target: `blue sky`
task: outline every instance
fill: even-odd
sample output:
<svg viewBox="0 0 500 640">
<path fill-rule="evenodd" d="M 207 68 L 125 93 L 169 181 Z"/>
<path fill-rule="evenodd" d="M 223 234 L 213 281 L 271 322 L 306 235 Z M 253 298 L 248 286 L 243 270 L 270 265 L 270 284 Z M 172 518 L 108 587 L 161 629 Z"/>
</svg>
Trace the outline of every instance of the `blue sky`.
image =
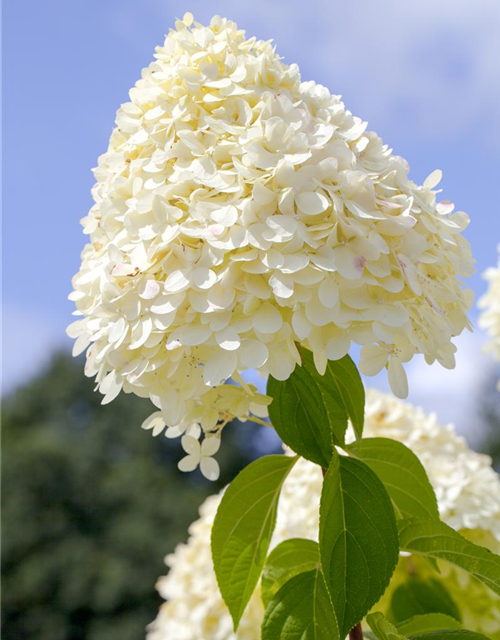
<svg viewBox="0 0 500 640">
<path fill-rule="evenodd" d="M 207 22 L 214 13 L 233 19 L 251 35 L 274 40 L 285 61 L 298 63 L 304 79 L 314 79 L 341 96 L 350 110 L 367 121 L 397 153 L 410 161 L 412 178 L 421 182 L 435 167 L 444 170 L 443 195 L 471 215 L 471 224 L 467 233 L 477 260 L 478 273 L 470 282 L 479 295 L 485 288 L 479 274 L 496 260 L 495 248 L 500 239 L 500 222 L 498 190 L 500 171 L 500 3 L 496 0 L 360 0 L 320 2 L 316 0 L 191 1 L 149 0 L 3 0 L 4 189 L 3 246 L 4 390 L 12 389 L 40 368 L 53 348 L 70 343 L 63 333 L 73 308 L 66 299 L 84 241 L 78 222 L 91 205 L 92 168 L 106 147 L 118 104 L 127 100 L 127 93 L 174 21 L 189 9 L 199 22 Z M 410 369 L 411 399 L 436 408 L 444 420 L 463 415 L 464 407 L 448 402 L 457 385 L 472 383 L 471 362 L 489 362 L 480 353 L 481 334 L 460 340 L 459 367 L 452 373 L 415 363 Z"/>
</svg>

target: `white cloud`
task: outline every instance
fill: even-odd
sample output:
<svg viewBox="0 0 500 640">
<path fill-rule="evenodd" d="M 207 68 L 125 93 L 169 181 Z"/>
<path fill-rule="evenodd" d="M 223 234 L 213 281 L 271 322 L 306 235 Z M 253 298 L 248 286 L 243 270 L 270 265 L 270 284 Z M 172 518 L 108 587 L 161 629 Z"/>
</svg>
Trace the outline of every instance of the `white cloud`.
<svg viewBox="0 0 500 640">
<path fill-rule="evenodd" d="M 411 0 L 403 2 L 384 0 L 373 2 L 356 0 L 342 4 L 342 14 L 335 21 L 336 3 L 329 4 L 329 15 L 324 18 L 324 25 L 338 24 L 329 39 L 324 31 L 317 39 L 323 73 L 328 74 L 342 90 L 347 98 L 351 95 L 368 106 L 366 116 L 376 117 L 378 123 L 396 120 L 402 128 L 414 127 L 419 136 L 444 136 L 465 127 L 486 140 L 491 134 L 491 128 L 497 127 L 500 102 L 499 70 L 500 66 L 500 40 L 498 36 L 500 5 L 496 0 Z"/>
<path fill-rule="evenodd" d="M 48 363 L 55 350 L 69 346 L 69 342 L 64 333 L 65 323 L 63 318 L 46 313 L 39 310 L 25 309 L 4 301 L 2 308 L 2 394 L 8 393 L 17 387 L 27 382 L 35 375 Z"/>
<path fill-rule="evenodd" d="M 435 412 L 442 424 L 453 423 L 460 434 L 465 436 L 472 446 L 480 444 L 482 436 L 482 425 L 478 410 L 481 390 L 491 372 L 488 362 L 488 357 L 482 351 L 482 347 L 486 341 L 485 335 L 480 332 L 471 333 L 465 332 L 454 340 L 457 347 L 456 366 L 453 370 L 448 370 L 436 363 L 430 367 L 421 356 L 415 357 L 407 367 L 410 391 L 408 401 L 417 406 L 421 406 L 427 412 Z M 365 384 L 390 393 L 385 373 L 372 379 L 365 379 Z"/>
</svg>

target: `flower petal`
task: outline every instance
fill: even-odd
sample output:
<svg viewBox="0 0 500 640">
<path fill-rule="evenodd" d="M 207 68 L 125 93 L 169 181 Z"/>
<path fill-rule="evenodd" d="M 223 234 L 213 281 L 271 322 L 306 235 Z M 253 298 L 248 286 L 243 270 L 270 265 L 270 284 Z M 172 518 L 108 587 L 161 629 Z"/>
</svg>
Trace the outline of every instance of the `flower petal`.
<svg viewBox="0 0 500 640">
<path fill-rule="evenodd" d="M 142 423 L 141 428 L 146 430 L 153 429 L 153 436 L 155 437 L 161 433 L 165 427 L 165 423 L 163 419 L 160 410 L 152 414 Z"/>
<path fill-rule="evenodd" d="M 218 386 L 225 383 L 227 379 L 231 377 L 235 370 L 237 365 L 238 359 L 235 353 L 230 351 L 218 351 L 208 359 L 204 367 L 203 374 L 203 379 L 206 385 L 211 386 Z"/>
<path fill-rule="evenodd" d="M 218 479 L 220 475 L 220 468 L 218 462 L 214 459 L 210 457 L 203 457 L 201 460 L 200 467 L 201 471 L 205 478 L 211 481 L 214 481 Z"/>
<path fill-rule="evenodd" d="M 222 349 L 229 351 L 233 351 L 239 348 L 241 343 L 240 339 L 238 334 L 233 327 L 229 326 L 221 331 L 217 332 L 216 337 L 217 342 Z"/>
<path fill-rule="evenodd" d="M 203 290 L 211 288 L 217 281 L 217 277 L 214 271 L 211 269 L 203 267 L 198 267 L 193 270 L 192 279 L 194 284 L 199 288 Z"/>
<path fill-rule="evenodd" d="M 333 335 L 327 342 L 325 351 L 326 355 L 329 360 L 338 360 L 344 357 L 349 351 L 351 343 L 348 331 L 340 331 Z"/>
<path fill-rule="evenodd" d="M 200 463 L 200 458 L 192 455 L 188 455 L 183 458 L 179 461 L 178 466 L 179 470 L 185 472 L 189 472 L 193 471 L 197 468 Z"/>
<path fill-rule="evenodd" d="M 267 346 L 258 340 L 247 340 L 249 339 L 243 341 L 238 352 L 239 362 L 245 367 L 253 369 L 257 369 L 265 364 L 269 357 L 269 351 Z"/>
<path fill-rule="evenodd" d="M 407 398 L 408 394 L 408 382 L 405 370 L 402 364 L 398 358 L 391 357 L 389 361 L 388 370 L 388 378 L 391 389 L 396 396 L 397 397 L 403 399 Z"/>
<path fill-rule="evenodd" d="M 211 436 L 206 436 L 201 445 L 201 453 L 202 457 L 205 456 L 212 456 L 217 453 L 220 447 L 221 443 L 221 439 L 219 435 L 215 435 Z"/>
<path fill-rule="evenodd" d="M 270 303 L 262 304 L 253 317 L 253 325 L 256 331 L 267 334 L 276 333 L 281 328 L 283 321 L 282 317 L 278 309 Z"/>
<path fill-rule="evenodd" d="M 172 293 L 176 293 L 185 289 L 189 286 L 190 282 L 189 275 L 187 271 L 179 270 L 174 270 L 168 277 L 164 284 L 165 291 Z"/>
<path fill-rule="evenodd" d="M 310 215 L 316 215 L 325 211 L 330 205 L 328 199 L 322 194 L 318 192 L 302 192 L 297 195 L 295 199 L 298 208 L 303 214 Z"/>
<path fill-rule="evenodd" d="M 440 183 L 442 179 L 442 171 L 436 168 L 425 180 L 423 186 L 427 189 L 432 189 L 436 187 Z"/>
<path fill-rule="evenodd" d="M 238 218 L 238 212 L 235 206 L 229 205 L 216 210 L 210 214 L 210 218 L 215 222 L 224 226 L 225 227 L 229 227 L 235 224 Z"/>
<path fill-rule="evenodd" d="M 200 458 L 201 454 L 201 445 L 198 439 L 195 438 L 191 435 L 184 435 L 181 440 L 182 447 L 187 454 Z"/>
<path fill-rule="evenodd" d="M 348 246 L 339 246 L 334 249 L 335 261 L 338 272 L 344 277 L 348 279 L 357 279 L 363 276 L 365 260 L 362 256 L 357 256 Z"/>
<path fill-rule="evenodd" d="M 359 369 L 364 375 L 373 376 L 379 373 L 387 363 L 389 352 L 378 345 L 370 344 L 365 346 L 361 349 L 359 365 Z"/>
</svg>

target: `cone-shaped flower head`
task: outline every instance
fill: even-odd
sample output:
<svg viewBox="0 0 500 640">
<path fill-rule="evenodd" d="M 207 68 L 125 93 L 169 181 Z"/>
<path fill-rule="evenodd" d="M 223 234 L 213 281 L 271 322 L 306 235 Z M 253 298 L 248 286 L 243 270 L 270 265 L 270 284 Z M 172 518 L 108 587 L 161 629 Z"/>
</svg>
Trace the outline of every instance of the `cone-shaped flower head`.
<svg viewBox="0 0 500 640">
<path fill-rule="evenodd" d="M 491 466 L 491 460 L 470 450 L 464 440 L 456 435 L 452 426 L 442 427 L 434 415 L 428 415 L 406 403 L 374 391 L 368 391 L 365 430 L 367 436 L 393 438 L 407 444 L 420 459 L 436 492 L 441 518 L 451 526 L 477 543 L 500 553 L 500 479 Z M 220 494 L 207 499 L 200 509 L 201 518 L 191 525 L 188 543 L 181 545 L 165 559 L 170 569 L 168 576 L 160 579 L 157 585 L 161 595 L 168 601 L 162 606 L 155 622 L 150 625 L 148 640 L 258 640 L 264 612 L 258 587 L 243 617 L 237 633 L 233 632 L 231 617 L 221 598 L 212 566 L 210 543 L 211 526 L 221 498 Z M 430 566 L 416 555 L 411 555 L 411 565 L 407 557 L 402 557 L 386 593 L 375 609 L 387 611 L 393 591 L 412 574 L 423 578 L 438 577 L 461 611 L 464 627 L 481 632 L 494 640 L 500 640 L 500 598 L 463 571 L 446 563 L 440 563 L 441 575 L 436 574 Z M 317 540 L 319 502 L 322 483 L 321 467 L 300 458 L 284 484 L 279 503 L 276 529 L 271 543 L 272 547 L 289 538 L 302 537 Z"/>
<path fill-rule="evenodd" d="M 409 180 L 406 160 L 396 156 L 324 86 L 302 81 L 297 65 L 284 65 L 270 43 L 250 38 L 232 22 L 216 17 L 207 28 L 197 24 L 188 13 L 168 36 L 118 112 L 107 152 L 99 158 L 93 195 L 95 203 L 82 224 L 91 241 L 83 249 L 81 271 L 74 277 L 72 298 L 81 317 L 67 331 L 76 339 L 75 354 L 87 350 L 86 374 L 95 377 L 107 403 L 123 389 L 151 399 L 160 412 L 147 423 L 157 434 L 167 423 L 170 435 L 182 435 L 198 424 L 213 437 L 234 416 L 244 419 L 252 412 L 265 416 L 267 399 L 240 378 L 248 368 L 284 381 L 300 361 L 297 342 L 313 351 L 318 369 L 348 353 L 351 343 L 362 345 L 360 369 L 369 376 L 387 367 L 394 393 L 405 397 L 407 385 L 403 364 L 419 353 L 453 368 L 455 347 L 450 340 L 465 328 L 471 297 L 457 278 L 470 275 L 473 266 L 468 244 L 461 234 L 469 220 L 448 201 L 436 202 L 440 171 L 433 172 L 421 187 Z M 224 385 L 230 377 L 239 385 Z"/>
</svg>

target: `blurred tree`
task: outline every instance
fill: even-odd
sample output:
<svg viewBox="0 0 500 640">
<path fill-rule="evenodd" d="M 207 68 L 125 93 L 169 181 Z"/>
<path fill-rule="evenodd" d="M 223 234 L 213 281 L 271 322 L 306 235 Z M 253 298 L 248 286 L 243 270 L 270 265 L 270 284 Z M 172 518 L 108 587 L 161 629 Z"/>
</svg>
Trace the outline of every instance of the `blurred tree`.
<svg viewBox="0 0 500 640">
<path fill-rule="evenodd" d="M 485 377 L 485 381 L 482 388 L 478 404 L 480 412 L 480 416 L 484 425 L 483 429 L 484 435 L 484 439 L 481 445 L 481 450 L 488 454 L 492 457 L 495 469 L 500 473 L 500 393 L 497 387 L 498 381 L 500 378 L 500 367 L 492 367 L 491 374 Z"/>
<path fill-rule="evenodd" d="M 227 429 L 218 458 L 223 472 L 218 483 L 208 483 L 199 473 L 181 474 L 175 465 L 183 454 L 178 442 L 140 430 L 140 425 L 151 410 L 151 403 L 123 393 L 109 406 L 100 406 L 101 395 L 93 392 L 93 383 L 82 375 L 82 363 L 59 354 L 45 373 L 6 400 L 3 407 L 3 522 L 2 570 L 3 574 L 3 640 L 137 640 L 144 637 L 144 628 L 155 616 L 160 600 L 154 589 L 155 580 L 166 571 L 162 559 L 178 542 L 186 539 L 188 526 L 195 517 L 199 503 L 209 494 L 218 490 L 255 456 L 256 449 L 247 443 L 273 448 L 273 440 L 265 437 L 267 428 L 244 423 Z"/>
</svg>

